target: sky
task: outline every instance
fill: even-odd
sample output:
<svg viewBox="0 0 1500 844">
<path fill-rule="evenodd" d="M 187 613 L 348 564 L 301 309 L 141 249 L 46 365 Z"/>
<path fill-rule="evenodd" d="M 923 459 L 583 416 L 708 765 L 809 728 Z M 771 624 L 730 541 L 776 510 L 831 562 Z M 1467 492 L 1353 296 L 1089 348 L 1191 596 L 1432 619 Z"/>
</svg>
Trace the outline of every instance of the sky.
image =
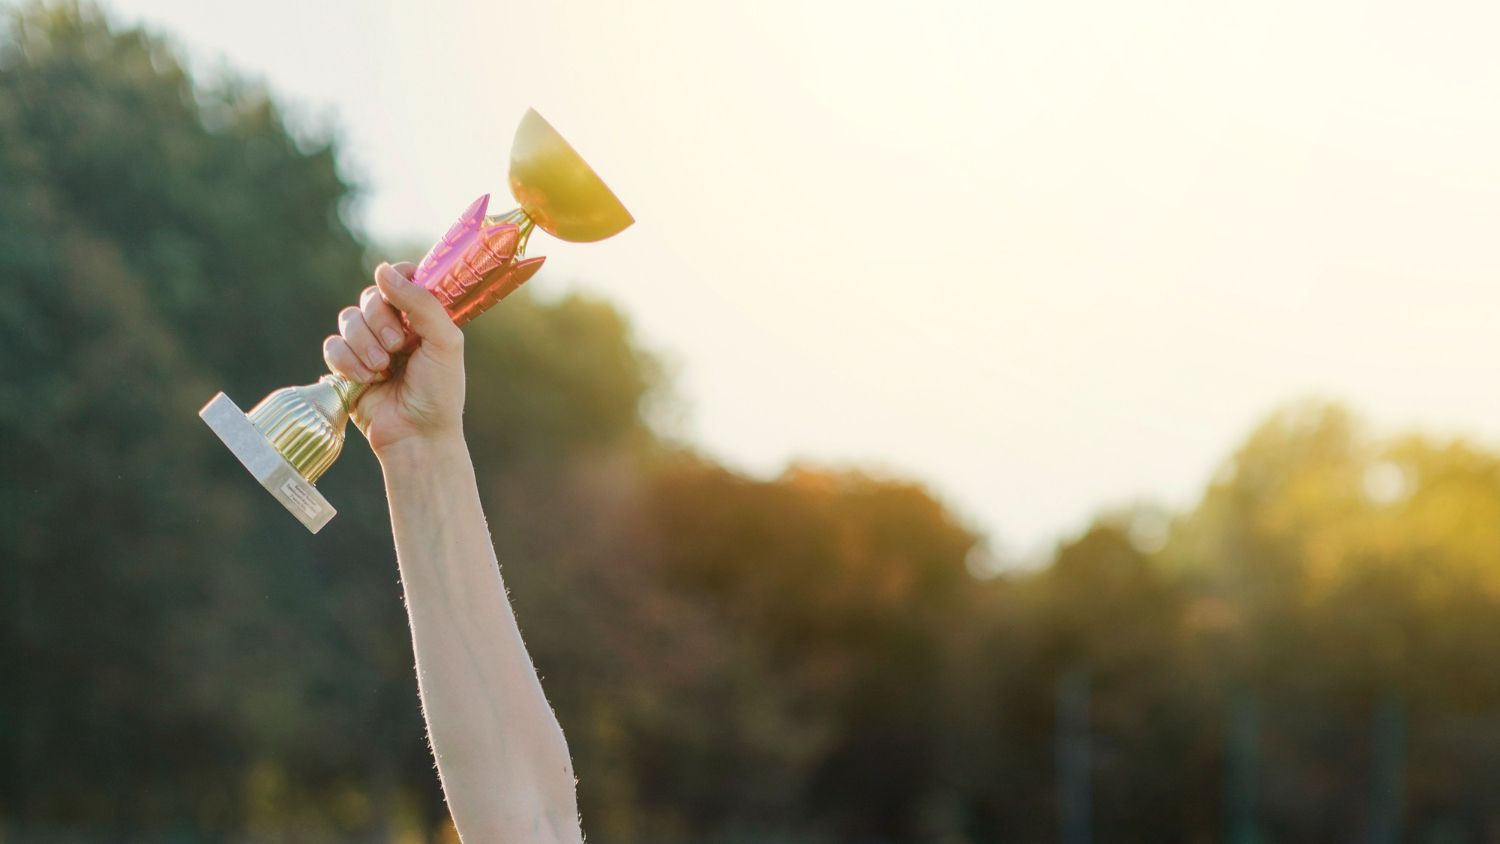
<svg viewBox="0 0 1500 844">
<path fill-rule="evenodd" d="M 1257 421 L 1285 402 L 1317 395 L 1346 401 L 1381 430 L 1413 427 L 1500 444 L 1500 333 L 1500 5 L 1480 2 L 960 2 L 468 2 L 113 0 L 114 19 L 168 32 L 206 78 L 228 69 L 264 81 L 302 125 L 332 128 L 340 140 L 346 174 L 364 189 L 354 221 L 380 244 L 429 243 L 479 193 L 496 192 L 491 209 L 507 208 L 505 169 L 515 122 L 533 105 L 575 144 L 639 220 L 617 239 L 584 246 L 534 236 L 529 253 L 549 256 L 537 292 L 590 291 L 616 302 L 671 368 L 682 405 L 671 429 L 737 469 L 774 477 L 790 462 L 858 466 L 922 480 L 1008 559 L 1031 559 L 1104 508 L 1142 499 L 1186 506 Z"/>
</svg>

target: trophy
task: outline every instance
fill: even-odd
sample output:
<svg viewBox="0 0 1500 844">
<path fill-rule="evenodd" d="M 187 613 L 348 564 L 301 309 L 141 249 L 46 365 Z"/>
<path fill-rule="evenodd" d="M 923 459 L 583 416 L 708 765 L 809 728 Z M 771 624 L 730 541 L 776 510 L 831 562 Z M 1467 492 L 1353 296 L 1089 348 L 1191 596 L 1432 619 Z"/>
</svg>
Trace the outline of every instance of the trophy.
<svg viewBox="0 0 1500 844">
<path fill-rule="evenodd" d="M 486 216 L 489 194 L 477 198 L 423 259 L 412 280 L 434 293 L 456 324 L 463 325 L 505 297 L 535 274 L 545 258 L 522 258 L 528 238 L 534 227 L 569 242 L 593 242 L 615 235 L 633 223 L 633 218 L 598 175 L 534 108 L 525 114 L 514 137 L 509 173 L 510 190 L 520 207 L 507 213 Z M 337 374 L 327 374 L 313 384 L 277 389 L 246 413 L 221 391 L 201 409 L 199 415 L 259 482 L 314 534 L 337 513 L 313 485 L 340 455 L 350 414 L 368 385 L 355 383 Z"/>
</svg>

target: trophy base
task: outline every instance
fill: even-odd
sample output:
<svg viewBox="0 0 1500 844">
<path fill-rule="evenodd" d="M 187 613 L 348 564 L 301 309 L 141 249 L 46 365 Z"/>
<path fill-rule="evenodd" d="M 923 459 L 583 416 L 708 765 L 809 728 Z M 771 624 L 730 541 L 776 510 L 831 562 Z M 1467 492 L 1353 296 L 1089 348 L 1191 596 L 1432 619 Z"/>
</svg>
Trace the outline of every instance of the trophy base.
<svg viewBox="0 0 1500 844">
<path fill-rule="evenodd" d="M 312 533 L 316 533 L 333 518 L 337 510 L 289 463 L 254 425 L 247 416 L 229 397 L 220 392 L 200 410 L 199 415 L 233 454 L 268 491 Z"/>
</svg>

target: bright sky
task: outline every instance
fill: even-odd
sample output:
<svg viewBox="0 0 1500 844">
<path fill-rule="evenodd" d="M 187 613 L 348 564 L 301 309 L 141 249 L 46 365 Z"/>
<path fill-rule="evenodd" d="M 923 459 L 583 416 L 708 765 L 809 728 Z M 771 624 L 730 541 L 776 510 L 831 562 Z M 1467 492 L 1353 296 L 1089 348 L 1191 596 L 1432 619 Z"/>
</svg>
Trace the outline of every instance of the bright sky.
<svg viewBox="0 0 1500 844">
<path fill-rule="evenodd" d="M 301 114 L 338 125 L 351 175 L 367 188 L 360 222 L 382 242 L 430 241 L 474 196 L 492 190 L 501 208 L 510 138 L 524 108 L 534 105 L 584 152 L 640 221 L 616 240 L 580 247 L 534 237 L 531 252 L 550 256 L 537 288 L 588 288 L 621 304 L 649 344 L 671 359 L 689 411 L 682 432 L 733 466 L 769 476 L 794 459 L 876 466 L 923 480 L 1004 550 L 1029 553 L 1083 524 L 1096 508 L 1141 497 L 1185 504 L 1253 423 L 1282 401 L 1312 394 L 1343 398 L 1384 426 L 1414 425 L 1490 438 L 1500 427 L 1500 60 L 1500 5 L 1482 2 L 1050 2 L 1046 3 L 366 2 L 114 0 L 117 20 L 146 21 L 175 35 L 206 71 L 221 63 L 263 79 Z"/>
</svg>

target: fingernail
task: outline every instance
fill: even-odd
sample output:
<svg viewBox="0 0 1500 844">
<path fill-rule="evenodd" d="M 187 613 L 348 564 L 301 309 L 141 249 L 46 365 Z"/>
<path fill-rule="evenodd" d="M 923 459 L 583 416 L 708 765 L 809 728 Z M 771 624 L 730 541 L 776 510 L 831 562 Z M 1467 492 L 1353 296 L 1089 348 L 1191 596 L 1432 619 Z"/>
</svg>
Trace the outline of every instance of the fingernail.
<svg viewBox="0 0 1500 844">
<path fill-rule="evenodd" d="M 401 333 L 392 328 L 388 327 L 382 330 L 381 335 L 383 341 L 387 349 L 393 352 L 398 349 L 402 341 L 402 337 Z"/>
<path fill-rule="evenodd" d="M 378 271 L 388 283 L 397 285 L 407 283 L 407 279 L 403 276 L 387 263 L 380 264 Z"/>
<path fill-rule="evenodd" d="M 389 362 L 389 358 L 383 350 L 373 346 L 368 353 L 369 360 L 375 369 L 384 369 Z"/>
</svg>

